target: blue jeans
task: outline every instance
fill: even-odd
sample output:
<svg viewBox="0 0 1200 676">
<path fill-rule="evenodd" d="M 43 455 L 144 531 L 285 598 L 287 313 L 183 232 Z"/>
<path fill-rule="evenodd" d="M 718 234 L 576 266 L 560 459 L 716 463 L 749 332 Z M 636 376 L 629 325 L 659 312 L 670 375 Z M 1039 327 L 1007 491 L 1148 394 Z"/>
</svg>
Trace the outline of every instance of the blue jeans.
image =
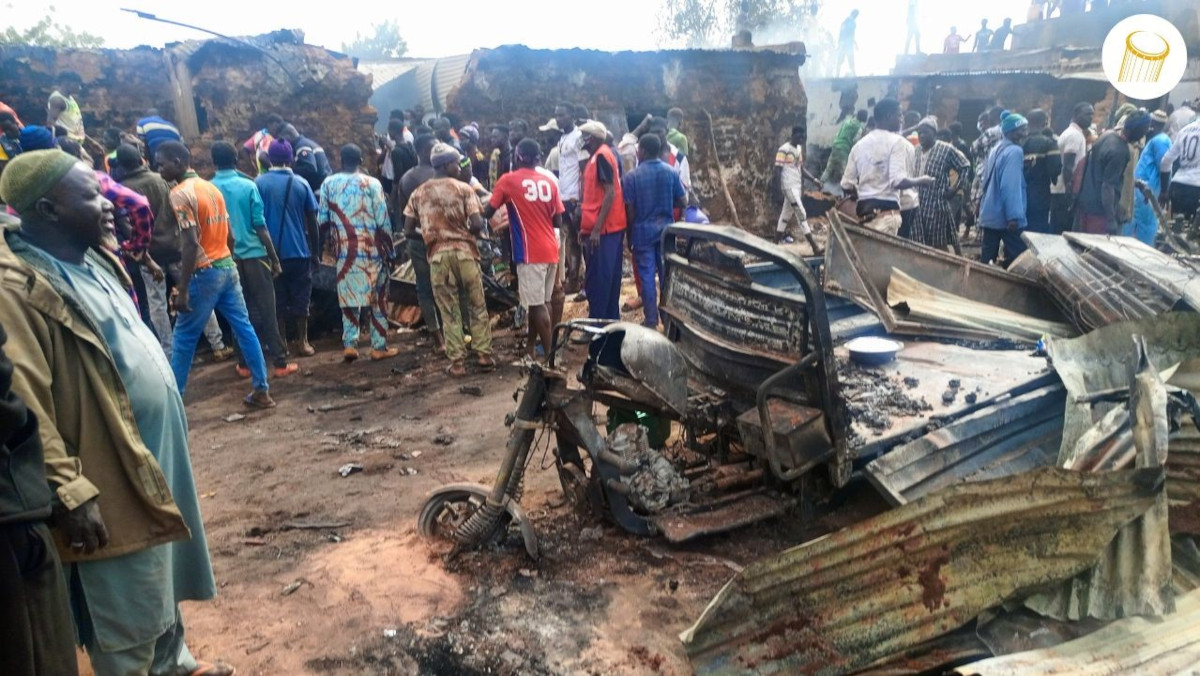
<svg viewBox="0 0 1200 676">
<path fill-rule="evenodd" d="M 171 363 L 181 397 L 184 393 L 198 338 L 214 309 L 219 312 L 229 324 L 241 349 L 247 366 L 251 370 L 252 383 L 255 390 L 268 390 L 267 369 L 260 343 L 250 321 L 236 269 L 209 267 L 195 270 L 188 286 L 191 311 L 178 314 L 174 330 Z"/>
<path fill-rule="evenodd" d="M 598 245 L 588 252 L 586 265 L 585 286 L 589 308 L 589 317 L 593 319 L 620 320 L 619 298 L 621 284 L 623 253 L 622 248 L 625 232 L 621 231 L 601 236 Z"/>
</svg>

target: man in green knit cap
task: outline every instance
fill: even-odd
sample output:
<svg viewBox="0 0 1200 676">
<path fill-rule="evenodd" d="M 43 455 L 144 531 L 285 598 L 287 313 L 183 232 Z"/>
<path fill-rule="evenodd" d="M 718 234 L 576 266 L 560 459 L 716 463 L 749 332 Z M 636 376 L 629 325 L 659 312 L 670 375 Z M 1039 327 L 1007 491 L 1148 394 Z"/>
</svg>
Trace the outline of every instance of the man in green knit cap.
<svg viewBox="0 0 1200 676">
<path fill-rule="evenodd" d="M 118 260 L 100 245 L 114 225 L 113 205 L 102 196 L 95 173 L 59 149 L 21 153 L 0 176 L 0 197 L 21 216 L 20 229 L 8 229 L 0 246 L 0 311 L 10 338 L 6 348 L 15 366 L 12 387 L 39 421 L 47 477 L 54 492 L 51 523 L 56 545 L 64 563 L 77 633 L 97 676 L 140 674 L 230 676 L 231 666 L 197 662 L 185 644 L 179 601 L 213 599 L 215 586 L 190 464 L 184 409 L 171 368 L 128 293 L 131 281 Z"/>
</svg>

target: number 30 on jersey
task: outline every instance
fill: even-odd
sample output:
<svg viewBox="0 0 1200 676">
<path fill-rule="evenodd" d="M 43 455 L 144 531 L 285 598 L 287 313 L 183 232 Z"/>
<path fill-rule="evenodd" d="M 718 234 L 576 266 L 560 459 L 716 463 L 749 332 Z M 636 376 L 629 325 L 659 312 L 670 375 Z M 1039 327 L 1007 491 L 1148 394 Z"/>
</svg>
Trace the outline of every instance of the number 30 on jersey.
<svg viewBox="0 0 1200 676">
<path fill-rule="evenodd" d="M 546 180 L 542 180 L 524 179 L 521 184 L 525 190 L 524 197 L 528 202 L 550 202 L 552 198 L 552 188 L 550 182 Z"/>
</svg>

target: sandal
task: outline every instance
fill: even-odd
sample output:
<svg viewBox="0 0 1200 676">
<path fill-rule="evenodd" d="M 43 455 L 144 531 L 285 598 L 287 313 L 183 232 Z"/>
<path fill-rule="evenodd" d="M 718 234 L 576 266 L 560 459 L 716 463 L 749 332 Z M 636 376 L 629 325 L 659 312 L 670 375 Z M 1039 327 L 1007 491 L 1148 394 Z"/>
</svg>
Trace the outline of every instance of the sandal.
<svg viewBox="0 0 1200 676">
<path fill-rule="evenodd" d="M 276 402 L 272 399 L 267 391 L 255 391 L 244 398 L 244 404 L 249 407 L 261 409 L 270 409 L 276 407 Z"/>
<path fill-rule="evenodd" d="M 456 360 L 449 365 L 446 370 L 446 374 L 456 377 L 461 377 L 466 375 L 467 373 L 465 366 L 462 360 Z"/>
<path fill-rule="evenodd" d="M 213 663 L 197 660 L 197 668 L 190 673 L 189 676 L 235 676 L 237 669 L 230 665 L 220 661 Z"/>
<path fill-rule="evenodd" d="M 489 372 L 494 370 L 496 366 L 496 363 L 490 355 L 479 355 L 477 362 L 477 366 L 484 372 Z"/>
</svg>

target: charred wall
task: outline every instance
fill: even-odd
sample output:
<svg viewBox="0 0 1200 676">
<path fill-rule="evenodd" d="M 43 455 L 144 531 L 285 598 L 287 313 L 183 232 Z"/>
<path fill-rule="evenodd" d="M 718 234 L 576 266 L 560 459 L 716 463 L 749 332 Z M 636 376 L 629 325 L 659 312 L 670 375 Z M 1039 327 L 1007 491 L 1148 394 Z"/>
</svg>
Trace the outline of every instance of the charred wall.
<svg viewBox="0 0 1200 676">
<path fill-rule="evenodd" d="M 684 133 L 690 138 L 693 185 L 714 219 L 762 232 L 773 229 L 779 198 L 769 199 L 768 187 L 772 176 L 774 151 L 787 138 L 791 125 L 804 123 L 807 100 L 798 73 L 804 57 L 772 51 L 701 50 L 612 53 L 581 50 L 547 51 L 513 46 L 473 53 L 462 82 L 449 96 L 448 110 L 464 119 L 488 123 L 521 117 L 533 124 L 544 124 L 553 114 L 555 104 L 562 101 L 585 104 L 594 118 L 603 121 L 618 136 L 647 113 L 662 115 L 674 105 L 685 110 Z"/>
<path fill-rule="evenodd" d="M 305 43 L 299 33 L 284 31 L 237 42 L 224 39 L 175 43 L 163 49 L 90 50 L 0 46 L 0 99 L 14 107 L 26 124 L 44 124 L 47 97 L 54 89 L 57 74 L 70 69 L 80 75 L 83 83 L 78 99 L 89 135 L 99 140 L 103 129 L 112 125 L 132 132 L 136 121 L 151 106 L 178 125 L 192 151 L 197 168 L 203 172 L 210 166 L 208 150 L 216 140 L 242 141 L 262 126 L 268 114 L 277 112 L 327 149 L 331 162 L 337 164 L 339 146 L 353 141 L 363 147 L 365 157 L 372 157 L 374 111 L 367 103 L 371 93 L 370 77 L 358 72 L 350 58 Z"/>
</svg>

